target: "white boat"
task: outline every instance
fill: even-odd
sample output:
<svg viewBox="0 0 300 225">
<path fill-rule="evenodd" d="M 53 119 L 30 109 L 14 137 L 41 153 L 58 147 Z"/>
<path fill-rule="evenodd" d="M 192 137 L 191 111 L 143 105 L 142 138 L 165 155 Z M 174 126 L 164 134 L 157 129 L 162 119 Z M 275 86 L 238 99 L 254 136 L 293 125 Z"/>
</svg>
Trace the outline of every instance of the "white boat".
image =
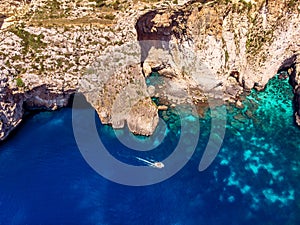
<svg viewBox="0 0 300 225">
<path fill-rule="evenodd" d="M 137 157 L 135 158 L 138 159 L 140 161 L 144 162 L 150 166 L 152 167 L 161 169 L 164 168 L 164 164 L 161 162 L 152 162 L 145 159 L 144 159 Z"/>
</svg>

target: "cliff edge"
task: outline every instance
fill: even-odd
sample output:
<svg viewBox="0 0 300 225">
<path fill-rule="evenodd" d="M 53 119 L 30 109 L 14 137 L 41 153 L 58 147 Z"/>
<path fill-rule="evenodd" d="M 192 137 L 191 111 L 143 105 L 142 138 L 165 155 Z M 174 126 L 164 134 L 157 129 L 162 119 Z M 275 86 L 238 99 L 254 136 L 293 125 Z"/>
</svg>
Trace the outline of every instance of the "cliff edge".
<svg viewBox="0 0 300 225">
<path fill-rule="evenodd" d="M 127 124 L 130 130 L 137 134 L 152 135 L 158 122 L 158 109 L 166 108 L 155 106 L 150 97 L 157 97 L 166 104 L 194 103 L 200 111 L 210 97 L 241 105 L 243 92 L 254 88 L 262 90 L 270 78 L 283 69 L 290 72 L 290 79 L 295 91 L 295 109 L 296 121 L 300 125 L 300 73 L 299 63 L 300 45 L 300 2 L 293 0 L 243 0 L 195 1 L 148 1 L 80 0 L 75 2 L 70 0 L 31 0 L 20 2 L 5 0 L 0 2 L 0 139 L 3 140 L 22 120 L 25 111 L 40 109 L 54 110 L 67 105 L 72 95 L 78 92 L 83 93 L 96 110 L 102 122 L 119 129 Z M 103 74 L 103 64 L 99 63 L 111 53 L 111 59 L 118 58 L 117 49 L 128 46 L 127 43 L 138 43 L 138 50 L 131 54 L 135 61 L 129 65 L 115 67 L 107 79 Z M 146 79 L 153 72 L 159 72 L 162 81 L 157 87 L 147 87 Z M 130 49 L 123 54 L 129 56 Z"/>
</svg>

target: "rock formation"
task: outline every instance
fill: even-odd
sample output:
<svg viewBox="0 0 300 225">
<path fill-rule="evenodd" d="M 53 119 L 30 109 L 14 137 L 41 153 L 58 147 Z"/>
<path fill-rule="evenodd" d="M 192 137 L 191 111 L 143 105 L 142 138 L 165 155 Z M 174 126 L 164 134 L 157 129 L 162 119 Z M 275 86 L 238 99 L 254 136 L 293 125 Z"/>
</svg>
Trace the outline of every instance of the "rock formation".
<svg viewBox="0 0 300 225">
<path fill-rule="evenodd" d="M 131 65 L 118 65 L 123 60 L 113 57 L 110 59 L 100 57 L 90 70 L 90 72 L 86 73 L 81 79 L 79 83 L 79 91 L 85 95 L 88 100 L 96 110 L 103 124 L 111 124 L 114 129 L 123 128 L 127 122 L 127 124 L 130 131 L 136 134 L 145 135 L 147 136 L 152 135 L 158 123 L 158 111 L 157 106 L 153 103 L 149 94 L 147 86 L 139 64 Z M 132 59 L 139 58 L 139 54 L 134 57 L 134 46 L 131 45 L 124 49 L 118 47 L 112 54 L 117 53 L 123 56 L 132 52 Z M 115 60 L 117 60 L 118 64 L 114 64 Z M 124 52 L 124 55 L 119 53 Z M 126 57 L 129 61 L 131 60 Z"/>
<path fill-rule="evenodd" d="M 167 67 L 173 71 L 172 77 L 181 78 L 187 72 L 182 64 L 182 58 L 176 59 L 179 51 L 187 60 L 191 51 L 195 54 L 198 62 L 205 66 L 194 71 L 189 68 L 188 75 L 195 73 L 199 77 L 209 69 L 211 74 L 215 76 L 222 84 L 226 99 L 235 99 L 242 91 L 241 87 L 248 89 L 255 88 L 262 89 L 271 77 L 277 72 L 284 60 L 293 56 L 299 54 L 300 27 L 299 18 L 299 6 L 296 2 L 288 3 L 279 0 L 275 1 L 251 1 L 247 2 L 241 1 L 214 2 L 210 1 L 204 4 L 196 2 L 177 8 L 172 11 L 158 10 L 143 15 L 137 23 L 138 40 L 152 40 L 156 37 L 171 44 L 177 44 L 179 49 L 172 52 L 171 59 L 164 62 L 156 55 L 153 61 L 148 54 L 152 46 L 145 47 L 145 58 L 144 71 L 150 71 L 149 66 L 159 71 Z M 170 48 L 166 49 L 154 46 L 166 52 L 170 52 Z M 192 77 L 198 85 L 197 77 Z M 153 51 L 152 55 L 158 54 Z"/>
<path fill-rule="evenodd" d="M 35 0 L 19 2 L 5 0 L 0 3 L 1 26 L 0 35 L 0 107 L 0 139 L 3 140 L 21 121 L 25 110 L 44 108 L 52 110 L 65 106 L 73 93 L 80 91 L 95 108 L 102 122 L 110 124 L 116 128 L 123 127 L 126 123 L 131 131 L 137 134 L 151 135 L 158 122 L 157 107 L 149 97 L 156 96 L 165 104 L 194 103 L 199 109 L 212 97 L 235 103 L 241 107 L 240 94 L 252 88 L 263 89 L 267 82 L 281 68 L 293 68 L 293 85 L 295 89 L 295 106 L 296 120 L 300 125 L 300 98 L 299 77 L 300 31 L 299 2 L 294 0 L 256 0 L 182 1 L 177 4 L 173 1 L 166 0 L 158 2 L 114 1 L 115 0 L 100 1 L 80 0 L 75 2 L 70 0 Z M 161 81 L 157 86 L 146 87 L 145 78 L 153 72 L 159 72 Z M 117 50 L 138 40 L 137 51 L 126 50 L 122 55 Z M 104 63 L 122 56 L 128 57 L 121 62 L 114 61 L 114 68 Z M 291 58 L 295 59 L 289 64 L 284 62 Z"/>
</svg>

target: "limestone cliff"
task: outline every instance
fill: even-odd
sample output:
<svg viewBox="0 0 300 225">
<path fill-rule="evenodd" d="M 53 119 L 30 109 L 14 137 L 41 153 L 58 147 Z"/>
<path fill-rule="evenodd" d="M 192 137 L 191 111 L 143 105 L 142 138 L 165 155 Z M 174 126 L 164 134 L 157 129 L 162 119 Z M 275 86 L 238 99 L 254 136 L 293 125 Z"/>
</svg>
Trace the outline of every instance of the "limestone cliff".
<svg viewBox="0 0 300 225">
<path fill-rule="evenodd" d="M 196 105 L 200 104 L 202 108 L 202 103 L 213 91 L 213 97 L 219 97 L 215 93 L 222 93 L 222 99 L 241 105 L 240 96 L 244 91 L 254 88 L 262 90 L 270 79 L 285 65 L 285 70 L 294 67 L 294 73 L 290 73 L 292 81 L 299 72 L 296 61 L 300 56 L 300 5 L 298 1 L 265 0 L 249 1 L 191 1 L 183 6 L 176 7 L 172 10 L 158 9 L 150 12 L 140 17 L 136 25 L 138 40 L 162 40 L 168 43 L 164 47 L 151 43 L 144 46 L 144 62 L 143 69 L 146 76 L 152 71 L 158 71 L 164 78 L 166 83 L 172 83 L 173 88 L 178 82 L 185 91 L 184 96 L 188 96 Z M 299 81 L 291 82 L 295 89 L 295 99 L 296 117 L 299 124 Z M 177 94 L 171 93 L 169 88 L 164 88 L 157 96 L 178 101 Z M 292 59 L 290 63 L 286 64 L 287 59 Z"/>
<path fill-rule="evenodd" d="M 79 0 L 75 1 L 69 0 L 40 0 L 22 1 L 6 0 L 0 2 L 1 25 L 0 36 L 0 74 L 1 92 L 0 101 L 1 105 L 0 118 L 0 140 L 5 139 L 10 132 L 21 122 L 25 111 L 36 109 L 43 109 L 54 110 L 67 105 L 71 95 L 77 92 L 79 88 L 84 88 L 84 84 L 78 85 L 86 73 L 87 67 L 95 62 L 102 52 L 108 48 L 121 45 L 125 42 L 137 39 L 134 25 L 137 17 L 150 10 L 153 5 L 163 6 L 165 2 L 150 3 L 142 2 L 138 4 L 134 1 L 99 1 Z M 145 81 L 140 69 L 135 72 L 114 84 L 119 84 L 119 87 L 106 84 L 109 92 L 100 89 L 92 79 L 90 85 L 97 87 L 93 96 L 89 90 L 80 89 L 96 109 L 102 122 L 111 124 L 118 129 L 127 123 L 132 132 L 145 135 L 152 135 L 158 122 L 157 108 L 149 96 Z M 129 102 L 133 105 L 121 104 L 124 96 L 115 97 L 126 85 L 125 80 L 132 81 L 132 92 L 138 88 L 141 92 L 141 96 L 131 95 L 125 102 Z M 110 80 L 117 81 L 119 72 L 115 71 Z M 116 91 L 111 96 L 112 88 Z M 140 64 L 135 67 L 140 68 Z"/>
<path fill-rule="evenodd" d="M 155 37 L 170 43 L 175 43 L 179 45 L 179 50 L 166 49 L 165 51 L 174 52 L 170 55 L 176 55 L 176 52 L 180 51 L 182 55 L 192 52 L 197 56 L 197 60 L 210 70 L 211 74 L 215 75 L 222 84 L 226 99 L 237 97 L 242 90 L 239 86 L 248 89 L 254 88 L 262 89 L 271 77 L 278 71 L 285 59 L 298 55 L 300 50 L 299 46 L 300 30 L 299 3 L 295 1 L 288 2 L 279 0 L 275 1 L 209 1 L 204 4 L 195 2 L 175 9 L 173 11 L 157 10 L 146 14 L 137 22 L 138 40 L 151 40 Z M 158 53 L 152 50 L 152 53 L 145 58 L 144 70 L 148 70 L 149 64 L 152 69 L 158 68 L 162 69 L 168 67 L 173 71 L 173 77 L 182 78 L 185 72 L 181 62 L 173 56 L 171 56 L 171 60 L 160 63 L 161 59 L 155 56 L 153 60 L 150 56 Z M 196 76 L 200 76 L 206 72 L 199 69 Z M 190 74 L 195 71 L 189 71 Z"/>
<path fill-rule="evenodd" d="M 209 98 L 220 98 L 224 100 L 241 104 L 240 96 L 244 90 L 254 88 L 263 89 L 270 78 L 281 68 L 293 68 L 291 75 L 295 89 L 295 106 L 298 124 L 300 113 L 299 64 L 300 42 L 300 9 L 299 2 L 294 0 L 243 0 L 195 1 L 152 1 L 76 0 L 36 0 L 17 2 L 10 0 L 5 0 L 0 3 L 0 68 L 1 77 L 0 102 L 1 107 L 0 124 L 0 139 L 2 140 L 21 122 L 24 111 L 36 108 L 55 109 L 66 105 L 71 95 L 78 91 L 82 92 L 96 109 L 102 122 L 110 124 L 116 128 L 123 127 L 126 122 L 132 132 L 151 136 L 158 122 L 157 108 L 150 97 L 155 96 L 169 103 L 195 103 L 199 110 Z M 140 41 L 140 64 L 135 63 L 128 67 L 115 68 L 109 79 L 103 80 L 101 65 L 99 61 L 103 55 L 107 56 L 111 50 L 137 40 Z M 146 88 L 145 77 L 153 71 L 159 71 L 163 82 L 155 88 Z M 285 63 L 287 59 L 292 59 L 291 63 Z"/>
</svg>

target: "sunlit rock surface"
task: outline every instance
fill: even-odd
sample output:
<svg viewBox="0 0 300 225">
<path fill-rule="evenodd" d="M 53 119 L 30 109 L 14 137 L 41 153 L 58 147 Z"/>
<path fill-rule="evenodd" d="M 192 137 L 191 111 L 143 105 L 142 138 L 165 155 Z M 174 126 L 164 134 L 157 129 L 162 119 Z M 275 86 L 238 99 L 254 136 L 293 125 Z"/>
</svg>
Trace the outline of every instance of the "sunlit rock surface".
<svg viewBox="0 0 300 225">
<path fill-rule="evenodd" d="M 84 0 L 76 4 L 69 0 L 37 0 L 17 2 L 10 0 L 5 0 L 0 3 L 1 24 L 0 37 L 0 69 L 7 92 L 19 93 L 21 97 L 14 100 L 12 104 L 22 105 L 20 113 L 8 113 L 11 109 L 3 106 L 4 118 L 9 119 L 10 115 L 17 115 L 10 125 L 2 120 L 3 137 L 13 130 L 22 119 L 23 104 L 27 99 L 29 108 L 39 108 L 54 109 L 65 105 L 69 95 L 82 87 L 79 83 L 87 72 L 87 68 L 93 65 L 101 55 L 106 54 L 107 50 L 134 41 L 146 42 L 148 44 L 140 44 L 139 62 L 142 67 L 137 67 L 132 78 L 145 82 L 145 76 L 149 76 L 152 72 L 159 72 L 165 82 L 150 95 L 163 100 L 163 104 L 177 104 L 184 103 L 195 104 L 200 112 L 210 98 L 217 98 L 237 104 L 241 103 L 244 90 L 255 88 L 262 91 L 268 81 L 279 69 L 285 60 L 299 55 L 300 41 L 299 2 L 278 0 L 268 1 L 258 0 L 254 1 L 179 1 L 142 2 L 126 1 L 116 3 L 112 1 L 95 2 Z M 102 90 L 103 86 L 99 86 L 92 96 L 86 95 L 97 111 L 102 122 L 112 124 L 115 128 L 124 126 L 129 110 L 123 114 L 113 110 L 113 98 L 117 99 L 117 93 L 113 91 L 110 93 Z M 299 82 L 294 82 L 296 118 L 299 122 L 298 86 Z M 155 128 L 156 114 L 149 113 L 149 118 Z M 35 92 L 39 97 L 24 97 Z M 298 77 L 299 65 L 293 69 Z M 45 93 L 37 92 L 33 90 L 45 90 Z M 119 86 L 124 87 L 125 83 L 121 81 Z M 0 102 L 4 103 L 6 98 L 2 97 Z M 143 93 L 148 91 L 143 85 Z M 120 70 L 116 67 L 115 75 Z M 149 93 L 141 96 L 149 97 Z M 138 90 L 141 86 L 134 86 Z M 151 103 L 143 105 L 149 107 Z M 150 113 L 153 108 L 148 108 Z M 64 99 L 62 104 L 60 98 Z"/>
</svg>

